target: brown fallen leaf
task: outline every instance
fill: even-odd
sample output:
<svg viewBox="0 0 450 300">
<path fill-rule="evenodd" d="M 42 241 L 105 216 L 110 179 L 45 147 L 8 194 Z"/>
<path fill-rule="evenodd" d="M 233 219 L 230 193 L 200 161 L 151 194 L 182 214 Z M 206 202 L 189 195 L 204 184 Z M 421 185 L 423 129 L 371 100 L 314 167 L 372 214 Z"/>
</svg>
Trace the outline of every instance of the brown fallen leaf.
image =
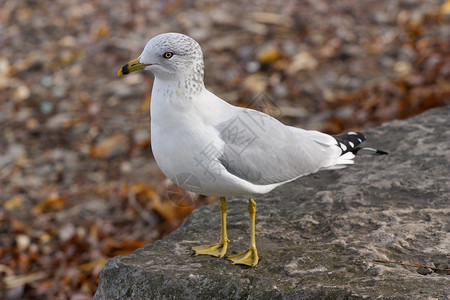
<svg viewBox="0 0 450 300">
<path fill-rule="evenodd" d="M 279 50 L 275 48 L 271 48 L 260 51 L 257 55 L 257 58 L 259 62 L 264 64 L 267 63 L 271 63 L 277 61 L 281 56 L 281 54 Z"/>
<path fill-rule="evenodd" d="M 52 193 L 49 197 L 40 203 L 33 207 L 32 211 L 31 211 L 33 215 L 36 215 L 43 212 L 51 210 L 61 210 L 65 207 L 67 202 L 65 198 L 56 193 Z"/>
<path fill-rule="evenodd" d="M 30 230 L 30 228 L 29 224 L 13 218 L 9 219 L 9 217 L 7 220 L 9 223 L 11 227 L 11 233 L 24 233 Z"/>
<path fill-rule="evenodd" d="M 126 197 L 129 195 L 130 189 L 134 193 L 136 197 L 143 197 L 148 201 L 149 199 L 157 194 L 154 188 L 147 184 L 143 182 L 135 182 L 131 184 L 122 184 L 120 188 L 120 193 L 122 197 Z"/>
<path fill-rule="evenodd" d="M 90 149 L 90 153 L 91 157 L 108 159 L 115 157 L 120 156 L 128 152 L 130 147 L 129 140 L 127 136 L 123 134 L 117 134 L 106 138 L 95 145 Z"/>
<path fill-rule="evenodd" d="M 99 39 L 108 36 L 111 32 L 111 27 L 107 26 L 109 25 L 102 24 L 97 28 L 96 29 L 94 33 L 95 38 Z"/>
<path fill-rule="evenodd" d="M 104 266 L 107 261 L 107 259 L 103 259 L 101 260 L 95 261 L 83 264 L 79 266 L 79 269 L 85 272 L 87 272 L 91 271 L 97 267 L 101 267 Z"/>
<path fill-rule="evenodd" d="M 14 196 L 5 202 L 4 207 L 6 210 L 12 210 L 16 208 L 21 206 L 23 203 L 23 199 L 21 195 L 17 195 L 15 196 Z"/>
<path fill-rule="evenodd" d="M 136 200 L 142 203 L 149 203 L 151 208 L 155 210 L 164 220 L 169 221 L 176 219 L 183 219 L 191 213 L 193 209 L 192 201 L 188 202 L 184 201 L 183 196 L 179 194 L 186 192 L 182 189 L 174 194 L 170 194 L 171 199 L 167 198 L 163 198 L 159 196 L 154 187 L 152 187 L 142 182 L 136 182 L 131 185 L 125 184 L 121 186 L 120 193 L 122 196 L 127 198 L 135 205 Z"/>
<path fill-rule="evenodd" d="M 143 247 L 146 243 L 144 241 L 140 240 L 124 240 L 120 242 L 120 246 L 124 249 L 126 249 L 135 250 L 135 249 Z"/>
<path fill-rule="evenodd" d="M 162 202 L 159 198 L 153 198 L 152 205 L 156 212 L 165 220 L 182 219 L 188 216 L 192 211 L 193 207 L 187 204 L 179 203 L 176 205 L 170 200 Z"/>
<path fill-rule="evenodd" d="M 107 252 L 114 256 L 120 255 L 124 255 L 128 254 L 137 249 L 142 247 L 146 244 L 144 241 L 140 240 L 132 240 L 116 241 L 113 239 L 111 239 L 106 242 Z M 97 266 L 93 266 L 93 268 L 91 269 L 93 269 Z M 86 266 L 84 267 L 86 268 L 90 265 Z"/>
</svg>

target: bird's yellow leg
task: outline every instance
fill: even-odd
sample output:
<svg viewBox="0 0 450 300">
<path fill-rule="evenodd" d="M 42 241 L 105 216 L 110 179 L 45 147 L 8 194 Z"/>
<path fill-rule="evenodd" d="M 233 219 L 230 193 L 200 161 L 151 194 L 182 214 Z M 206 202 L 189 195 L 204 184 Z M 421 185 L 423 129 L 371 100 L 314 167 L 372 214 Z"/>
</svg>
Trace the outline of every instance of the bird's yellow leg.
<svg viewBox="0 0 450 300">
<path fill-rule="evenodd" d="M 217 257 L 222 257 L 225 255 L 229 241 L 227 237 L 226 223 L 227 201 L 225 197 L 220 197 L 219 207 L 221 214 L 221 238 L 218 244 L 210 245 L 197 246 L 192 248 L 195 252 L 195 256 L 200 255 L 209 255 Z"/>
<path fill-rule="evenodd" d="M 249 249 L 239 254 L 227 257 L 227 259 L 233 261 L 233 264 L 241 264 L 251 266 L 257 266 L 259 259 L 257 252 L 255 240 L 255 222 L 256 204 L 254 200 L 250 197 L 248 206 L 248 210 L 250 218 L 251 240 Z"/>
</svg>

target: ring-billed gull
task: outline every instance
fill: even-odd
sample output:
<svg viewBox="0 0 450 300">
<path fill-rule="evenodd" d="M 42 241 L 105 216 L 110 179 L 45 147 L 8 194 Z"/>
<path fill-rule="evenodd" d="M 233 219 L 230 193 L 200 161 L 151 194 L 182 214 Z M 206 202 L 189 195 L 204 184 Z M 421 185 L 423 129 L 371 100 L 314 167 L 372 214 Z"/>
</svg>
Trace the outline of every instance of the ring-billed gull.
<svg viewBox="0 0 450 300">
<path fill-rule="evenodd" d="M 227 237 L 226 224 L 227 196 L 243 196 L 249 198 L 248 211 L 250 216 L 251 238 L 249 249 L 239 254 L 228 257 L 235 264 L 255 266 L 259 261 L 255 240 L 255 213 L 256 205 L 252 195 L 266 193 L 279 186 L 303 176 L 324 169 L 341 168 L 353 163 L 354 154 L 362 148 L 357 146 L 366 139 L 361 133 L 351 132 L 335 137 L 323 133 L 287 126 L 270 116 L 255 110 L 233 106 L 207 90 L 204 85 L 204 66 L 201 46 L 193 39 L 180 33 L 165 33 L 152 38 L 146 45 L 141 55 L 124 66 L 119 72 L 119 76 L 143 69 L 151 71 L 155 75 L 151 99 L 151 145 L 156 162 L 166 176 L 176 184 L 190 191 L 210 196 L 220 196 L 219 204 L 221 215 L 221 238 L 218 244 L 193 247 L 196 255 L 205 254 L 220 257 L 225 255 L 229 241 Z M 364 148 L 378 154 L 387 154 L 377 149 Z"/>
</svg>

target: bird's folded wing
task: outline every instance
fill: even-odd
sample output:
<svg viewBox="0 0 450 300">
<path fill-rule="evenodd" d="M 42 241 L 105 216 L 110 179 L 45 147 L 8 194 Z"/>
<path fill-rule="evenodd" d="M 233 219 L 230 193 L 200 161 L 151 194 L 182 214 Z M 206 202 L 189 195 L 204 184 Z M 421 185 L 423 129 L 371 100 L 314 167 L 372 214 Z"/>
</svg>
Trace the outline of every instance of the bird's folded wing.
<svg viewBox="0 0 450 300">
<path fill-rule="evenodd" d="M 221 155 L 218 159 L 228 172 L 253 184 L 264 185 L 289 181 L 304 175 L 312 173 L 322 168 L 326 168 L 335 165 L 342 151 L 336 146 L 337 141 L 331 136 L 315 131 L 309 131 L 287 126 L 270 116 L 254 110 L 246 109 L 239 109 L 233 117 L 217 126 L 225 145 L 221 151 Z"/>
</svg>

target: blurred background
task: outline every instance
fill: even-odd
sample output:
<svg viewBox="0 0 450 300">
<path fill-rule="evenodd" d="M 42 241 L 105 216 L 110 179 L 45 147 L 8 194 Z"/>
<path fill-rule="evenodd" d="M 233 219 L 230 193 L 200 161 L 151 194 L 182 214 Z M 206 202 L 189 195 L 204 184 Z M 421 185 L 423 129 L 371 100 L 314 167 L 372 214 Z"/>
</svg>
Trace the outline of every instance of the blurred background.
<svg viewBox="0 0 450 300">
<path fill-rule="evenodd" d="M 90 299 L 96 289 L 102 267 L 108 258 L 130 252 L 162 237 L 178 227 L 195 208 L 217 200 L 187 193 L 171 184 L 159 170 L 152 156 L 150 145 L 149 105 L 153 78 L 151 73 L 140 72 L 124 77 L 117 77 L 117 71 L 128 61 L 137 57 L 150 37 L 165 32 L 180 32 L 191 36 L 201 44 L 205 58 L 205 83 L 210 90 L 231 103 L 268 112 L 288 124 L 335 134 L 348 130 L 362 130 L 391 120 L 408 118 L 430 108 L 450 104 L 450 0 L 367 0 L 237 1 L 58 0 L 48 1 L 22 0 L 0 1 L 0 299 Z"/>
</svg>

